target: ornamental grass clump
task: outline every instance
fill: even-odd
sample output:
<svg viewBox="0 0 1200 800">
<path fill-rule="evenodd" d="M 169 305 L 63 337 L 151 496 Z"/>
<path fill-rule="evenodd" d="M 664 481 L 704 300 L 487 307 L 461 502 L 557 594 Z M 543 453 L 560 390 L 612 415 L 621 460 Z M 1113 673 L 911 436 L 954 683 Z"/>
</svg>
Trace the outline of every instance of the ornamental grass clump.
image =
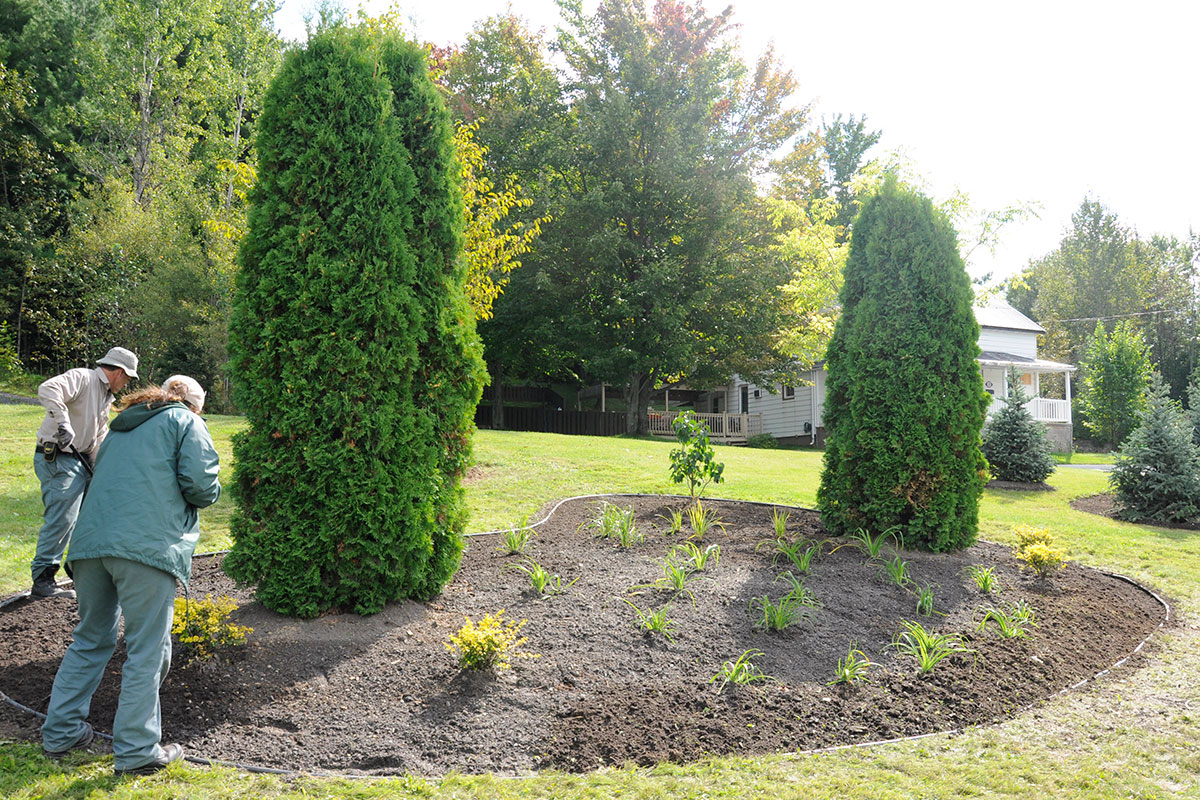
<svg viewBox="0 0 1200 800">
<path fill-rule="evenodd" d="M 1009 606 L 1004 608 L 993 606 L 977 609 L 977 614 L 980 618 L 977 627 L 980 632 L 984 632 L 990 622 L 1003 638 L 1023 638 L 1027 635 L 1028 627 L 1037 625 L 1035 611 L 1025 600 L 1019 600 Z"/>
<path fill-rule="evenodd" d="M 1056 469 L 1045 426 L 1036 421 L 1026 406 L 1029 400 L 1014 368 L 1010 369 L 1007 376 L 1008 396 L 1004 399 L 1002 407 L 985 425 L 982 436 L 982 451 L 987 460 L 991 474 L 996 480 L 1023 483 L 1041 483 Z"/>
<path fill-rule="evenodd" d="M 848 536 L 848 543 L 856 547 L 865 555 L 872 559 L 880 558 L 884 546 L 890 538 L 894 547 L 903 546 L 903 541 L 897 536 L 896 527 L 886 530 L 873 537 L 869 531 L 863 528 L 859 528 Z"/>
<path fill-rule="evenodd" d="M 271 84 L 256 123 L 258 168 L 233 293 L 228 346 L 235 403 L 246 413 L 246 430 L 234 437 L 234 514 L 229 525 L 234 542 L 223 568 L 240 583 L 254 584 L 257 599 L 276 612 L 310 618 L 336 606 L 369 615 L 402 598 L 426 600 L 438 594 L 459 567 L 467 512 L 461 479 L 469 463 L 475 410 L 485 378 L 481 347 L 464 287 L 466 276 L 462 248 L 463 211 L 450 116 L 431 77 L 425 50 L 392 31 L 336 25 L 313 34 L 304 46 L 290 50 Z"/>
<path fill-rule="evenodd" d="M 863 651 L 851 645 L 845 657 L 838 660 L 835 672 L 835 678 L 826 685 L 846 684 L 851 685 L 866 680 L 869 668 L 874 665 Z"/>
<path fill-rule="evenodd" d="M 987 465 L 979 446 L 980 433 L 991 398 L 985 393 L 979 367 L 979 326 L 974 315 L 972 286 L 959 253 L 958 238 L 948 219 L 926 198 L 889 177 L 877 193 L 867 200 L 854 223 L 840 298 L 841 313 L 827 349 L 827 397 L 823 412 L 827 439 L 817 503 L 827 530 L 835 537 L 860 529 L 897 529 L 907 546 L 942 552 L 961 550 L 975 542 Z"/>
<path fill-rule="evenodd" d="M 902 654 L 914 657 L 918 665 L 918 672 L 924 674 L 930 672 L 942 661 L 956 654 L 970 654 L 975 652 L 963 642 L 961 635 L 955 633 L 941 634 L 926 630 L 918 623 L 905 620 L 900 623 L 904 630 L 900 632 L 890 645 Z"/>
<path fill-rule="evenodd" d="M 224 596 L 214 599 L 207 595 L 204 600 L 189 601 L 185 598 L 176 598 L 174 602 L 174 616 L 170 633 L 175 636 L 186 661 L 200 661 L 209 659 L 219 650 L 245 645 L 252 628 L 235 624 L 229 620 L 229 615 L 237 608 L 236 603 L 232 598 Z"/>
<path fill-rule="evenodd" d="M 518 622 L 505 622 L 503 616 L 505 612 L 502 608 L 494 615 L 488 614 L 476 625 L 468 615 L 459 631 L 450 635 L 448 642 L 444 643 L 447 649 L 456 654 L 460 668 L 468 670 L 510 669 L 510 658 L 536 658 L 536 654 L 518 652 L 519 648 L 526 643 L 527 638 L 519 635 L 526 622 L 523 618 Z"/>
<path fill-rule="evenodd" d="M 637 617 L 637 626 L 647 634 L 659 633 L 669 641 L 675 641 L 672 633 L 677 626 L 676 621 L 669 615 L 667 604 L 658 609 L 647 608 L 643 609 L 625 597 L 621 599 L 633 609 Z"/>
<path fill-rule="evenodd" d="M 623 507 L 603 501 L 597 508 L 591 519 L 585 521 L 580 527 L 590 527 L 597 538 L 615 539 L 620 547 L 627 548 L 644 541 L 644 537 L 637 529 L 632 506 Z"/>
<path fill-rule="evenodd" d="M 739 686 L 751 683 L 772 680 L 758 666 L 753 663 L 753 659 L 765 655 L 762 651 L 750 649 L 745 651 L 735 660 L 727 660 L 710 680 L 710 684 L 720 681 L 717 687 L 717 694 L 722 693 L 727 685 L 731 683 Z"/>
<path fill-rule="evenodd" d="M 987 594 L 991 594 L 999 589 L 995 576 L 994 567 L 985 567 L 981 565 L 973 565 L 968 568 L 968 575 L 980 591 Z"/>
<path fill-rule="evenodd" d="M 725 526 L 715 512 L 703 506 L 698 499 L 695 504 L 687 509 L 686 515 L 693 532 L 689 538 L 702 541 L 709 531 L 714 528 L 719 528 L 724 532 Z"/>
<path fill-rule="evenodd" d="M 522 553 L 535 534 L 529 524 L 529 516 L 527 515 L 516 525 L 501 532 L 502 545 L 497 549 L 509 555 L 518 555 Z"/>
<path fill-rule="evenodd" d="M 1189 522 L 1200 516 L 1200 449 L 1193 441 L 1193 427 L 1176 402 L 1170 398 L 1166 384 L 1156 372 L 1152 377 L 1144 408 L 1137 413 L 1138 426 L 1124 441 L 1108 481 L 1115 492 L 1116 515 L 1126 521 Z"/>
</svg>

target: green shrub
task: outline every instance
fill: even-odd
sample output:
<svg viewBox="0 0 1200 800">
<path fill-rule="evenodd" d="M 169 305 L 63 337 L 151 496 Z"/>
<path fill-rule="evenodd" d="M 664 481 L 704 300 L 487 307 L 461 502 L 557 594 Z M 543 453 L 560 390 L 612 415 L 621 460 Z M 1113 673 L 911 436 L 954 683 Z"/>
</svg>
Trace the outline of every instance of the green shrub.
<svg viewBox="0 0 1200 800">
<path fill-rule="evenodd" d="M 237 581 L 256 584 L 257 598 L 275 611 L 309 618 L 335 606 L 372 614 L 392 600 L 433 597 L 453 574 L 461 556 L 465 509 L 460 481 L 469 457 L 473 411 L 481 389 L 482 367 L 472 315 L 464 296 L 460 251 L 461 201 L 456 187 L 449 118 L 428 75 L 422 49 L 387 33 L 336 27 L 314 35 L 304 49 L 290 53 L 270 88 L 258 126 L 259 180 L 253 193 L 230 327 L 230 364 L 236 403 L 246 414 L 249 428 L 235 439 L 233 546 L 224 566 Z"/>
<path fill-rule="evenodd" d="M 9 329 L 7 321 L 0 321 L 0 378 L 7 378 L 19 370 L 22 365 L 16 349 L 15 334 Z"/>
<path fill-rule="evenodd" d="M 973 313 L 971 285 L 958 252 L 956 233 L 929 200 L 889 179 L 865 205 L 854 225 L 841 297 L 842 312 L 827 351 L 828 388 L 824 419 L 828 436 L 818 502 L 826 527 L 837 537 L 858 529 L 897 529 L 907 545 L 944 552 L 972 545 L 977 534 L 978 504 L 986 477 L 986 462 L 980 450 L 980 432 L 990 399 L 983 388 L 977 360 L 979 328 Z"/>
<path fill-rule="evenodd" d="M 1037 422 L 1025 406 L 1029 400 L 1014 370 L 1010 370 L 1008 376 L 1008 394 L 1001 409 L 990 419 L 983 430 L 982 451 L 987 460 L 992 476 L 998 480 L 1031 483 L 1043 482 L 1054 470 L 1055 465 L 1045 426 Z"/>
<path fill-rule="evenodd" d="M 765 433 L 748 437 L 746 444 L 747 447 L 761 449 L 777 449 L 781 446 L 777 438 L 770 434 Z"/>
<path fill-rule="evenodd" d="M 1117 517 L 1131 521 L 1185 522 L 1200 516 L 1200 449 L 1194 444 L 1192 427 L 1187 417 L 1169 396 L 1166 384 L 1156 372 L 1152 379 L 1145 406 L 1138 414 L 1139 424 L 1122 445 L 1109 479 L 1116 496 Z"/>
</svg>

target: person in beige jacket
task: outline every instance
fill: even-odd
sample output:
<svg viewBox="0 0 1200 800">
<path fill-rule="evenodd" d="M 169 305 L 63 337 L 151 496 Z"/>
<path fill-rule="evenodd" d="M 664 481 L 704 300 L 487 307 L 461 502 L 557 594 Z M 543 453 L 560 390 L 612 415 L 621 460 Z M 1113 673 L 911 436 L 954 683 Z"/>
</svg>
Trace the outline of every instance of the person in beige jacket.
<svg viewBox="0 0 1200 800">
<path fill-rule="evenodd" d="M 47 380 L 38 387 L 38 399 L 47 412 L 38 432 L 33 466 L 40 482 L 44 509 L 44 517 L 31 567 L 33 583 L 30 597 L 74 596 L 74 592 L 58 586 L 55 579 L 70 539 L 91 474 L 91 465 L 106 434 L 109 412 L 116 394 L 132 379 L 137 377 L 138 356 L 125 348 L 114 347 L 92 368 L 75 368 Z"/>
</svg>

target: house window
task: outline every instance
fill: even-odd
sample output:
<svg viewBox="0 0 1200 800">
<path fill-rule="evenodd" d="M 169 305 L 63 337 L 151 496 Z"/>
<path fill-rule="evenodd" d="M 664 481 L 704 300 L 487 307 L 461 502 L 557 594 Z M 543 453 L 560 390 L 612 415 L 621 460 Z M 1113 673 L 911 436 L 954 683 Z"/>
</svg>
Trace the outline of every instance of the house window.
<svg viewBox="0 0 1200 800">
<path fill-rule="evenodd" d="M 783 385 L 781 395 L 783 400 L 790 400 L 795 398 L 795 386 Z"/>
<path fill-rule="evenodd" d="M 749 413 L 748 409 L 749 405 L 749 386 L 744 384 L 740 388 L 740 413 L 745 414 Z"/>
<path fill-rule="evenodd" d="M 711 400 L 711 413 L 720 413 L 720 397 L 713 397 Z"/>
</svg>

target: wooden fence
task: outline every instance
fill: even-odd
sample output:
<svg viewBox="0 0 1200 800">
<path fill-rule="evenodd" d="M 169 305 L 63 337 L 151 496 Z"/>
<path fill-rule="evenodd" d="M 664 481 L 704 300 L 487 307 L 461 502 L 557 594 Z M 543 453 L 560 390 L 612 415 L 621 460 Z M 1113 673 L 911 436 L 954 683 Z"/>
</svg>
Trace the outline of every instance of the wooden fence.
<svg viewBox="0 0 1200 800">
<path fill-rule="evenodd" d="M 505 406 L 504 411 L 504 430 L 546 432 L 573 435 L 607 436 L 624 434 L 626 430 L 626 415 L 621 412 L 573 411 L 514 406 Z M 493 407 L 487 404 L 480 404 L 476 409 L 475 424 L 480 429 L 491 428 Z"/>
</svg>

